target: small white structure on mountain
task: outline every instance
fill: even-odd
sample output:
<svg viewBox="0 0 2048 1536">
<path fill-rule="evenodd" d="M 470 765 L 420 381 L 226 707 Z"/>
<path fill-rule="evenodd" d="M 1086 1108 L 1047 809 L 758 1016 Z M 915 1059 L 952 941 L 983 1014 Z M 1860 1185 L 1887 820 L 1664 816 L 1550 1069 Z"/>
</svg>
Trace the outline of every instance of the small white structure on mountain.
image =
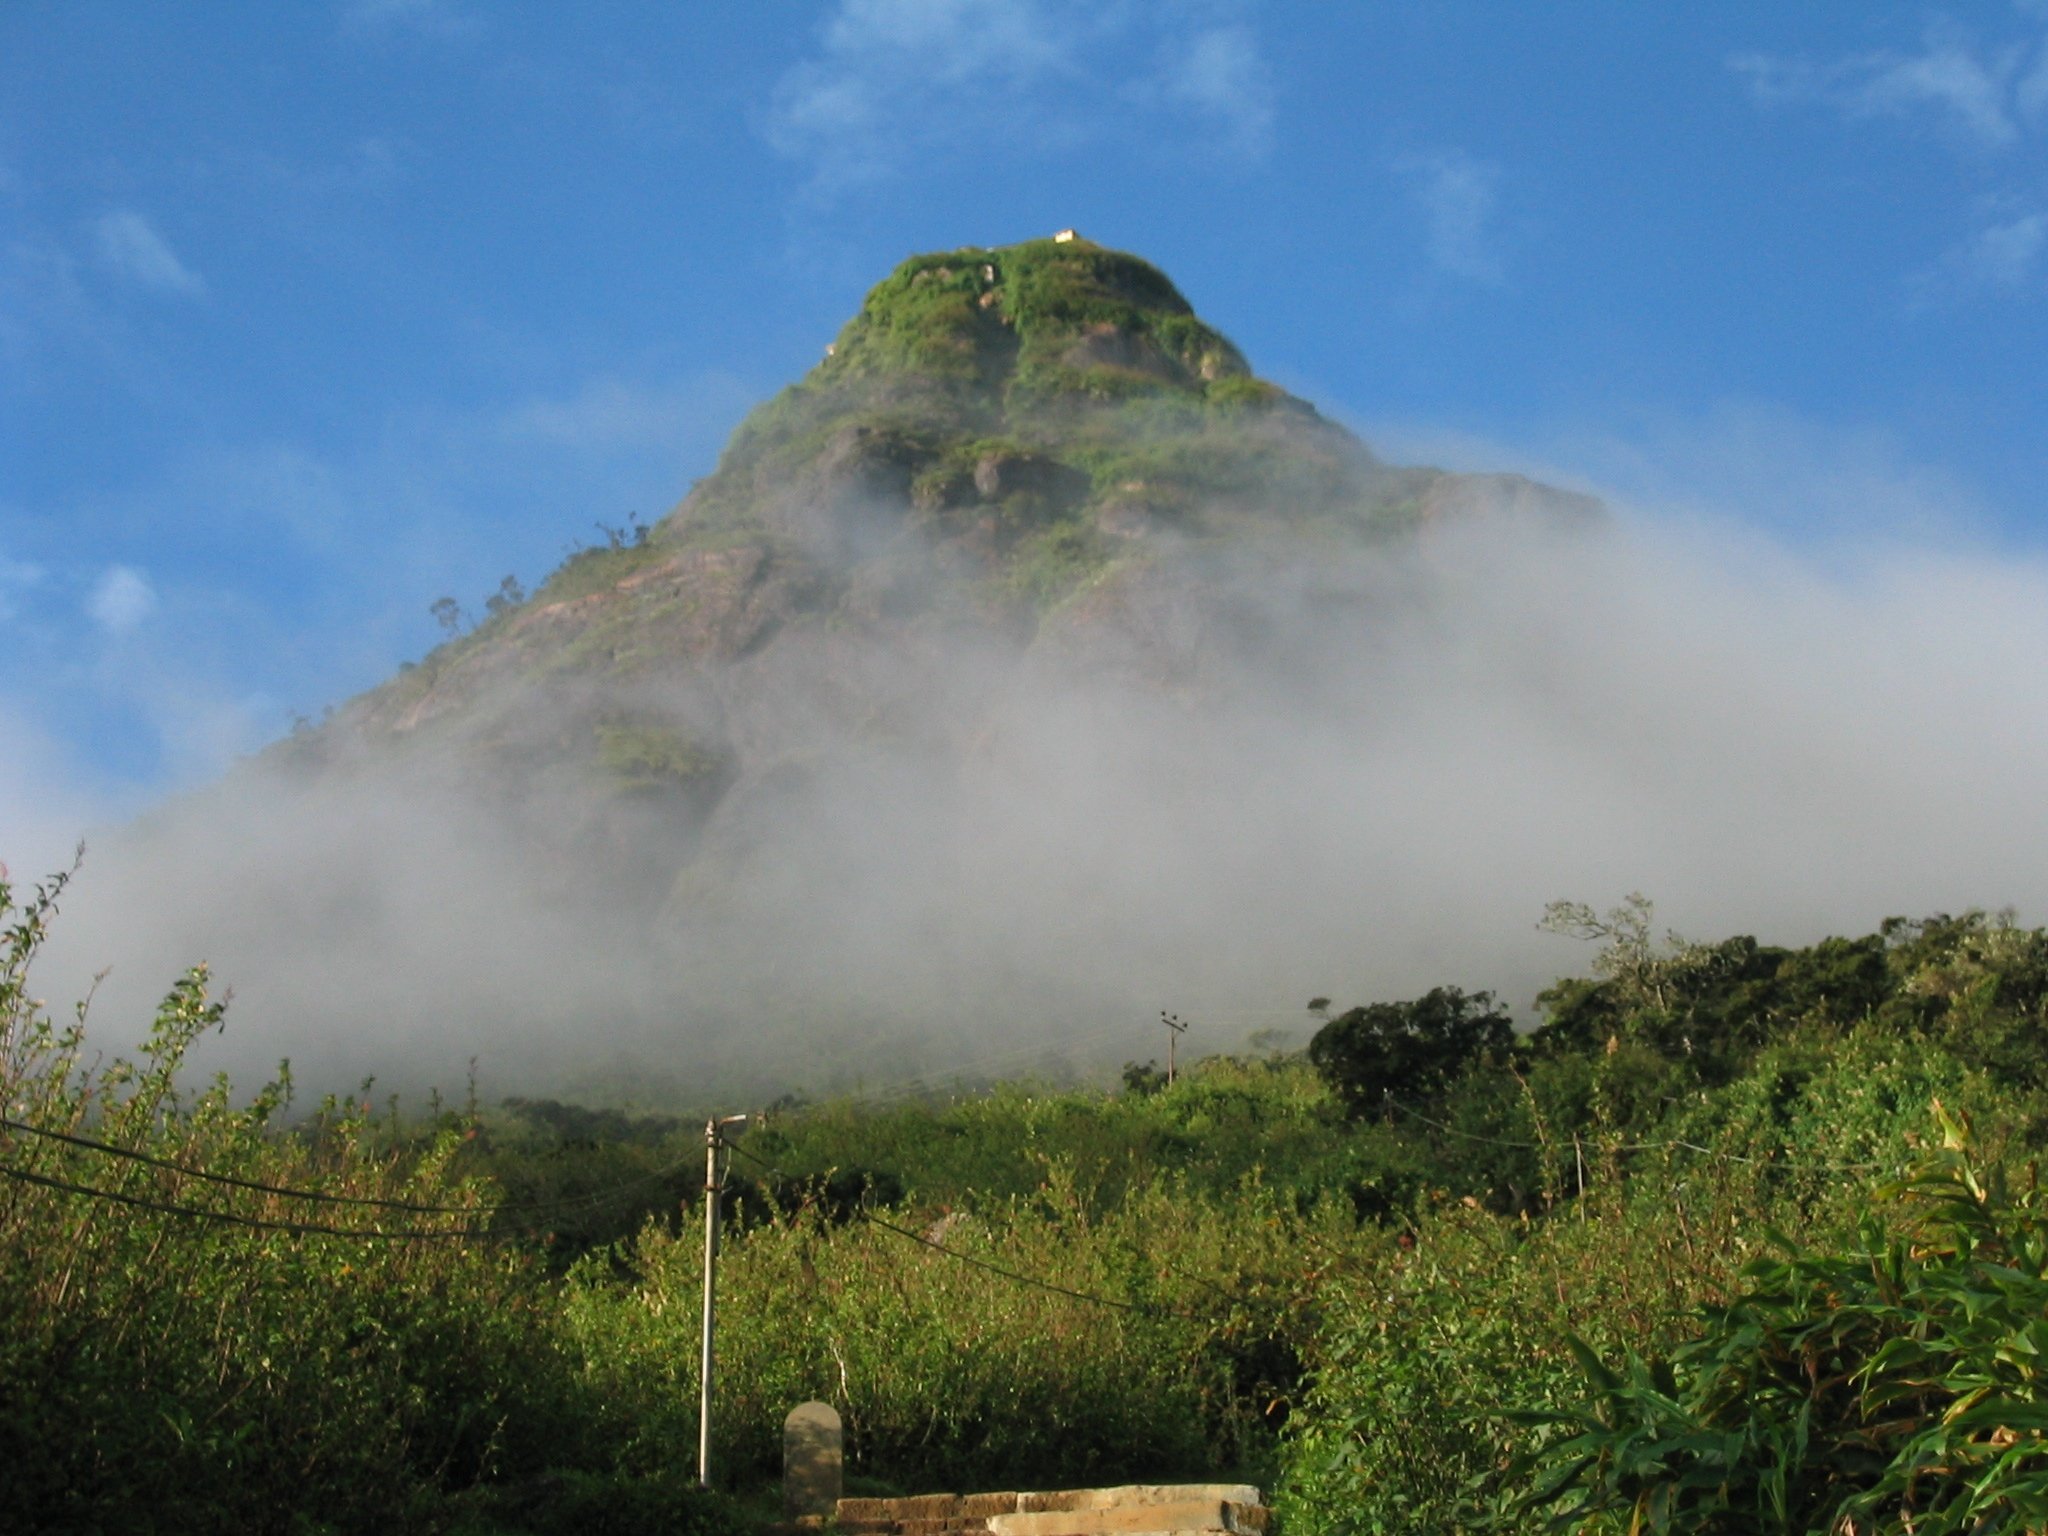
<svg viewBox="0 0 2048 1536">
<path fill-rule="evenodd" d="M 1055 243 L 1067 243 L 1078 239 L 1077 231 L 1071 227 L 1056 232 L 1052 238 Z"/>
</svg>

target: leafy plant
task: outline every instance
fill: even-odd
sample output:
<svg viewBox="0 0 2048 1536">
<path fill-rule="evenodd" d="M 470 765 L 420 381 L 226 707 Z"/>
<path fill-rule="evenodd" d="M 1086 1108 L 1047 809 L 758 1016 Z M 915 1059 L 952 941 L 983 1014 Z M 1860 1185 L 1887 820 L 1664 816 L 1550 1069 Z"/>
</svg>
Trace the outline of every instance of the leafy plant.
<svg viewBox="0 0 2048 1536">
<path fill-rule="evenodd" d="M 1873 1217 L 1847 1252 L 1813 1252 L 1784 1241 L 1784 1254 L 1748 1265 L 1742 1295 L 1704 1315 L 1704 1332 L 1660 1361 L 1629 1353 L 1618 1371 L 1576 1339 L 1571 1344 L 1594 1390 L 1590 1403 L 1568 1414 L 1535 1412 L 1530 1421 L 1555 1432 L 1531 1458 L 1541 1480 L 1515 1508 L 1512 1529 L 1539 1510 L 1549 1531 L 1840 1533 L 1904 1531 L 1923 1536 L 2038 1528 L 2048 1519 L 2048 1205 L 2033 1182 L 2019 1188 L 1972 1156 L 1966 1124 L 1935 1108 L 1944 1146 L 1887 1194 L 1902 1205 L 1893 1228 Z"/>
</svg>

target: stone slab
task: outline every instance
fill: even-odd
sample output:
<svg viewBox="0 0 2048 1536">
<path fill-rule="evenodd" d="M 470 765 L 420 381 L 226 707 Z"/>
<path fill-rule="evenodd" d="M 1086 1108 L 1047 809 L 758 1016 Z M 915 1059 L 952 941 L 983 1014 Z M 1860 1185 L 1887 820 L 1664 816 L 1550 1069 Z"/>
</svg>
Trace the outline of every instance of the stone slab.
<svg viewBox="0 0 2048 1536">
<path fill-rule="evenodd" d="M 1187 1484 L 1183 1485 L 1125 1485 L 1120 1487 L 1024 1493 L 1018 1496 L 1017 1512 L 1096 1510 L 1134 1506 L 1152 1506 L 1210 1500 L 1247 1505 L 1261 1504 L 1261 1492 L 1253 1485 Z"/>
<path fill-rule="evenodd" d="M 984 1519 L 990 1516 L 1011 1514 L 1019 1511 L 1021 1495 L 1015 1492 L 1000 1492 L 962 1495 L 960 1502 L 960 1515 L 967 1518 Z"/>
<path fill-rule="evenodd" d="M 1161 1502 L 1132 1502 L 1093 1508 L 1035 1511 L 989 1517 L 987 1523 L 991 1536 L 1153 1536 L 1160 1532 L 1185 1530 L 1219 1532 L 1234 1536 L 1264 1536 L 1269 1514 L 1263 1505 L 1211 1498 L 1199 1498 Z"/>
</svg>

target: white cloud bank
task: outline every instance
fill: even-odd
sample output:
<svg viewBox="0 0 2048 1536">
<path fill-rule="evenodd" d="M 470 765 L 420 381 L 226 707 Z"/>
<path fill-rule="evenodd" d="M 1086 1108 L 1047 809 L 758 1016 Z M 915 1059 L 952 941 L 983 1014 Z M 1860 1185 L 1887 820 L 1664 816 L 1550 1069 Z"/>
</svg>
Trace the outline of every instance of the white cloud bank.
<svg viewBox="0 0 2048 1536">
<path fill-rule="evenodd" d="M 421 764 L 319 783 L 242 774 L 97 850 L 65 927 L 63 976 L 120 963 L 102 1012 L 130 1018 L 181 965 L 206 956 L 242 999 L 226 1050 L 244 1074 L 290 1054 L 321 1087 L 376 1071 L 388 1081 L 453 1083 L 478 1052 L 494 1092 L 540 1083 L 591 1090 L 803 1087 L 863 1059 L 880 1076 L 1129 1025 L 1128 1055 L 1161 1006 L 1193 1016 L 1214 1049 L 1318 993 L 1348 1000 L 1410 996 L 1440 982 L 1495 989 L 1517 1006 L 1586 957 L 1534 931 L 1545 902 L 1649 892 L 1667 922 L 1701 939 L 1748 931 L 1781 943 L 1872 929 L 1884 916 L 2013 904 L 2028 922 L 2048 921 L 2048 827 L 2034 810 L 2048 761 L 2048 563 L 1940 540 L 1881 541 L 1818 559 L 1728 522 L 1623 515 L 1603 530 L 1564 532 L 1505 520 L 1434 526 L 1416 547 L 1234 573 L 1226 602 L 1203 619 L 1163 588 L 1129 625 L 1140 659 L 1187 663 L 1185 687 L 1060 671 L 1056 645 L 1020 675 L 983 648 L 837 628 L 819 641 L 829 672 L 804 673 L 801 647 L 749 662 L 717 704 L 752 750 L 798 749 L 705 855 L 714 875 L 663 893 L 665 823 L 604 826 L 565 789 L 510 810 Z M 689 719 L 704 701 L 654 688 L 635 707 Z M 650 857 L 655 891 L 634 890 L 628 871 Z"/>
</svg>

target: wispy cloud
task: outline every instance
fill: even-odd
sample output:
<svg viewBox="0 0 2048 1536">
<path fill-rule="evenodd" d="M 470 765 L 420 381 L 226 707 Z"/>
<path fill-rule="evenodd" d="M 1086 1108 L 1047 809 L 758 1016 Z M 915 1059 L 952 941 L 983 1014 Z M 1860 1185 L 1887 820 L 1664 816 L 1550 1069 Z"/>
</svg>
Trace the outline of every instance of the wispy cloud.
<svg viewBox="0 0 2048 1536">
<path fill-rule="evenodd" d="M 37 563 L 15 560 L 0 554 L 0 622 L 12 621 L 19 614 L 19 599 L 22 593 L 41 585 L 46 574 L 44 568 Z"/>
<path fill-rule="evenodd" d="M 2021 295 L 2033 289 L 2048 252 L 2048 215 L 2042 212 L 2039 153 L 2041 131 L 2048 126 L 2048 6 L 2023 2 L 2012 7 L 2019 25 L 1989 40 L 1945 16 L 1935 16 L 1914 48 L 1865 51 L 1830 60 L 1751 53 L 1727 60 L 1760 105 L 1815 104 L 1831 109 L 1851 124 L 1881 120 L 1930 129 L 1968 153 L 1978 174 L 1988 176 L 1996 190 L 1977 201 L 1970 230 L 1904 281 L 1909 304 L 1938 307 L 1969 297 Z"/>
<path fill-rule="evenodd" d="M 1262 157 L 1272 148 L 1276 104 L 1271 73 L 1250 26 L 1227 23 L 1169 37 L 1161 47 L 1155 81 L 1159 99 L 1186 108 L 1209 122 L 1222 143 L 1246 159 Z"/>
<path fill-rule="evenodd" d="M 359 35 L 369 35 L 407 32 L 430 37 L 451 38 L 469 35 L 482 29 L 482 20 L 454 0 L 347 0 L 341 9 L 341 21 L 344 32 Z"/>
<path fill-rule="evenodd" d="M 566 397 L 531 400 L 508 411 L 501 422 L 504 435 L 517 440 L 578 450 L 697 447 L 706 417 L 721 421 L 739 413 L 753 400 L 753 391 L 736 378 L 710 375 L 681 386 L 639 385 L 615 378 L 592 379 Z"/>
<path fill-rule="evenodd" d="M 107 568 L 94 585 L 86 603 L 88 615 L 106 634 L 117 637 L 132 633 L 155 612 L 158 604 L 155 588 L 145 573 L 130 566 L 117 565 Z"/>
<path fill-rule="evenodd" d="M 2048 215 L 2037 210 L 2024 212 L 1984 224 L 1971 238 L 1950 252 L 1942 265 L 1943 275 L 1966 289 L 2013 293 L 2027 288 L 2041 270 L 2044 252 L 2048 252 Z"/>
<path fill-rule="evenodd" d="M 1757 100 L 1768 104 L 1814 102 L 1830 106 L 1853 120 L 1872 118 L 1929 119 L 1954 136 L 1981 148 L 1998 149 L 2016 143 L 2027 120 L 2038 118 L 2048 102 L 2048 47 L 2040 38 L 1982 46 L 1948 20 L 1937 20 L 1926 32 L 1917 51 L 1873 50 L 1826 62 L 1753 53 L 1731 57 L 1728 66 L 1745 79 Z"/>
<path fill-rule="evenodd" d="M 197 296 L 206 291 L 202 278 L 185 264 L 153 224 L 142 213 L 120 208 L 101 215 L 94 228 L 95 253 L 103 271 L 146 288 L 170 294 Z"/>
<path fill-rule="evenodd" d="M 841 0 L 818 36 L 817 49 L 785 72 L 774 91 L 765 123 L 765 138 L 779 153 L 810 168 L 809 192 L 823 201 L 896 174 L 921 155 L 988 152 L 992 145 L 1056 151 L 1100 141 L 1115 127 L 1130 133 L 1134 118 L 1196 126 L 1195 137 L 1208 151 L 1255 159 L 1270 148 L 1275 112 L 1272 86 L 1256 32 L 1227 5 L 1177 5 L 1158 0 L 1102 5 L 1071 0 Z"/>
<path fill-rule="evenodd" d="M 1501 283 L 1505 270 L 1496 229 L 1501 168 L 1457 148 L 1433 152 L 1402 155 L 1394 163 L 1394 169 L 1406 181 L 1422 217 L 1428 254 L 1433 265 L 1448 276 L 1488 285 Z"/>
</svg>

